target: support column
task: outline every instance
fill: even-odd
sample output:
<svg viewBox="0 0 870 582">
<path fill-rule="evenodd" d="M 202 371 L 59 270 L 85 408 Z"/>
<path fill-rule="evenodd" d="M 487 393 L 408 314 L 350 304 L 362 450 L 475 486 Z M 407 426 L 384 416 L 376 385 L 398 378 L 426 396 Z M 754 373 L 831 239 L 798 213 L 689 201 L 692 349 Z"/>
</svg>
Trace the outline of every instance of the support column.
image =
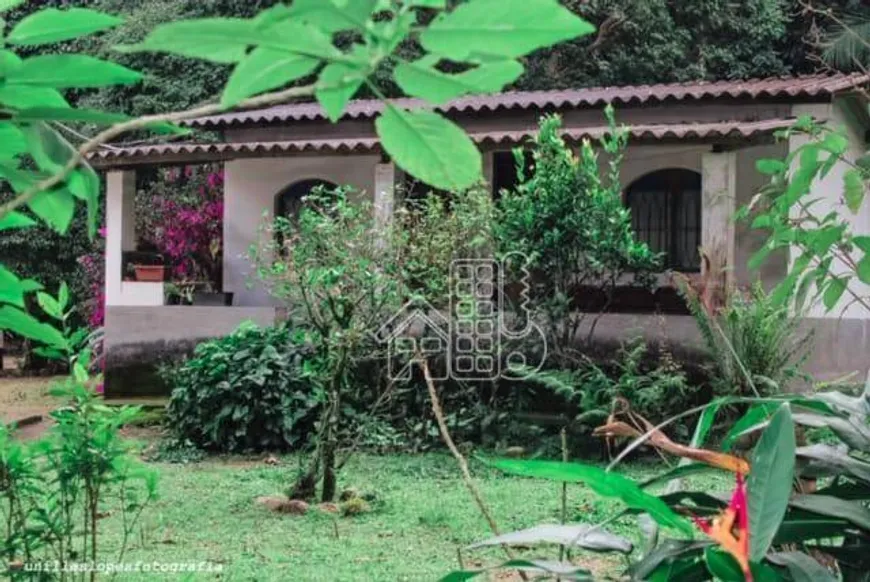
<svg viewBox="0 0 870 582">
<path fill-rule="evenodd" d="M 725 269 L 724 280 L 729 287 L 734 281 L 735 249 L 735 230 L 734 215 L 736 210 L 737 188 L 737 160 L 736 151 L 705 153 L 702 158 L 702 247 L 710 258 L 713 268 Z"/>
<path fill-rule="evenodd" d="M 490 151 L 482 152 L 483 160 L 483 177 L 490 192 L 494 195 L 496 194 L 493 189 L 494 187 L 494 152 Z"/>
<path fill-rule="evenodd" d="M 387 226 L 392 222 L 395 204 L 395 195 L 396 169 L 394 163 L 383 163 L 375 165 L 374 194 L 374 205 L 375 221 L 376 225 L 379 229 Z"/>
<path fill-rule="evenodd" d="M 136 182 L 135 171 L 114 171 L 107 173 L 106 222 L 105 259 L 106 263 L 105 280 L 107 306 L 124 304 L 122 287 L 123 279 L 123 252 L 134 251 L 136 247 L 135 218 L 135 209 L 134 205 Z"/>
</svg>

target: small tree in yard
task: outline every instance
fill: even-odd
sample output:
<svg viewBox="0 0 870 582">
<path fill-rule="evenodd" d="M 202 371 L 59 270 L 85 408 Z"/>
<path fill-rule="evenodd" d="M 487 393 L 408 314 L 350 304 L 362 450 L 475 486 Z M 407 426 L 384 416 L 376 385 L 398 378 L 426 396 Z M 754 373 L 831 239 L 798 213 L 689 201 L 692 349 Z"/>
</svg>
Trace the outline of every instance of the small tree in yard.
<svg viewBox="0 0 870 582">
<path fill-rule="evenodd" d="M 296 218 L 279 217 L 264 224 L 258 245 L 251 249 L 251 258 L 256 268 L 256 277 L 288 308 L 291 321 L 307 328 L 316 336 L 318 371 L 315 380 L 323 383 L 327 400 L 318 424 L 314 452 L 307 470 L 300 476 L 291 493 L 292 498 L 309 498 L 314 495 L 318 476 L 322 473 L 322 500 L 331 502 L 336 492 L 336 457 L 342 420 L 342 397 L 350 388 L 354 371 L 362 359 L 370 358 L 379 351 L 371 334 L 399 308 L 403 299 L 399 255 L 404 247 L 393 239 L 392 228 L 380 228 L 373 215 L 371 205 L 349 202 L 347 188 L 330 191 L 318 189 L 304 200 L 304 205 Z"/>
<path fill-rule="evenodd" d="M 593 337 L 596 323 L 611 301 L 616 286 L 626 275 L 642 277 L 659 267 L 658 258 L 646 245 L 635 240 L 630 214 L 622 202 L 619 174 L 627 139 L 626 131 L 615 126 L 612 108 L 607 108 L 612 134 L 600 139 L 600 146 L 609 157 L 608 167 L 602 178 L 598 155 L 589 141 L 585 140 L 576 156 L 561 137 L 561 121 L 556 115 L 542 120 L 539 133 L 532 146 L 534 169 L 529 175 L 525 173 L 522 152 L 517 152 L 520 183 L 516 190 L 503 193 L 497 223 L 498 239 L 504 252 L 520 252 L 530 259 L 527 268 L 532 272 L 531 305 L 543 319 L 556 357 L 563 362 L 570 354 L 581 327 L 590 315 L 576 308 L 575 294 L 584 287 L 591 287 L 605 296 L 605 304 L 590 324 L 587 341 Z"/>
</svg>

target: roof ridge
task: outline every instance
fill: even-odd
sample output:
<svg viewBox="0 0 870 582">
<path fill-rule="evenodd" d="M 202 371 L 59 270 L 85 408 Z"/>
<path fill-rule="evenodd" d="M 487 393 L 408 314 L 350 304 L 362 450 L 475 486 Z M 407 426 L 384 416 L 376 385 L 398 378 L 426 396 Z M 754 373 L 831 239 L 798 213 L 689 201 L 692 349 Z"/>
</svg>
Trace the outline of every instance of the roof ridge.
<svg viewBox="0 0 870 582">
<path fill-rule="evenodd" d="M 824 73 L 739 80 L 690 81 L 684 82 L 527 91 L 512 91 L 488 95 L 476 95 L 460 97 L 436 108 L 446 112 L 459 112 L 504 109 L 522 109 L 556 107 L 589 107 L 609 103 L 633 104 L 638 103 L 726 98 L 825 97 L 870 81 L 870 73 Z M 192 126 L 215 127 L 232 125 L 325 119 L 325 114 L 317 101 L 274 106 L 267 108 L 198 118 L 187 123 Z M 381 111 L 383 106 L 380 100 L 367 99 L 350 101 L 345 112 L 345 119 L 354 119 L 372 117 Z M 425 104 L 420 99 L 402 97 L 391 100 L 395 103 L 411 106 Z"/>
</svg>

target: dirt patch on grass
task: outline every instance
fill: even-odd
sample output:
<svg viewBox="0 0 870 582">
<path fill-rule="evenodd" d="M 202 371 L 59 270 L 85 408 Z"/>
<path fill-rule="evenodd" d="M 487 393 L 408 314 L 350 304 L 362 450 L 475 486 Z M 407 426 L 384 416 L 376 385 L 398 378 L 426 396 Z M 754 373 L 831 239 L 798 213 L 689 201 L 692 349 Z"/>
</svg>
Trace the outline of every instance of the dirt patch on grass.
<svg viewBox="0 0 870 582">
<path fill-rule="evenodd" d="M 47 378 L 43 377 L 33 378 L 8 377 L 0 379 L 0 422 L 5 424 L 14 423 L 37 416 L 41 416 L 43 421 L 20 428 L 17 434 L 19 438 L 26 440 L 39 438 L 51 424 L 50 413 L 63 403 L 59 400 L 54 398 L 48 394 L 51 387 L 62 378 Z"/>
</svg>

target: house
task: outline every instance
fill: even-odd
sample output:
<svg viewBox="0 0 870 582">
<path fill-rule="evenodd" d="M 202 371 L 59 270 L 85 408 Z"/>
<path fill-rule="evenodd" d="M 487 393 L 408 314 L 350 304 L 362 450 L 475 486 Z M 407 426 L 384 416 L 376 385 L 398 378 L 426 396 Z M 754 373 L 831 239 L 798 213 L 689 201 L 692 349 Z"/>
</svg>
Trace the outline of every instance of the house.
<svg viewBox="0 0 870 582">
<path fill-rule="evenodd" d="M 383 107 L 378 101 L 352 101 L 340 123 L 331 124 L 317 104 L 295 104 L 197 119 L 189 123 L 193 128 L 218 132 L 222 139 L 216 143 L 181 143 L 105 149 L 91 157 L 92 164 L 107 172 L 106 335 L 108 394 L 135 393 L 144 388 L 133 380 L 158 359 L 185 349 L 204 339 L 228 333 L 245 319 L 268 325 L 275 320 L 276 309 L 265 290 L 249 286 L 249 265 L 244 255 L 255 237 L 264 211 L 285 212 L 315 184 L 350 184 L 371 198 L 378 220 L 390 221 L 396 185 L 405 179 L 380 149 L 372 119 Z M 781 280 L 788 264 L 785 255 L 767 263 L 759 273 L 750 273 L 745 264 L 764 237 L 731 220 L 734 210 L 748 201 L 766 179 L 754 170 L 757 159 L 783 157 L 805 139 L 797 135 L 779 143 L 773 135 L 804 115 L 848 129 L 852 156 L 864 153 L 869 122 L 867 98 L 858 90 L 869 81 L 867 76 L 858 74 L 536 92 L 518 92 L 462 98 L 440 108 L 468 131 L 484 153 L 485 174 L 494 191 L 511 185 L 515 175 L 511 150 L 534 136 L 541 114 L 558 113 L 563 117 L 565 138 L 574 142 L 606 132 L 602 108 L 613 103 L 619 122 L 630 126 L 630 142 L 622 172 L 626 201 L 632 210 L 638 236 L 666 255 L 669 268 L 694 273 L 701 269 L 698 247 L 718 249 L 732 268 L 728 275 L 741 285 L 759 277 L 767 286 Z M 163 284 L 123 281 L 124 253 L 135 248 L 133 204 L 136 170 L 146 166 L 222 162 L 225 170 L 224 289 L 236 295 L 233 307 L 164 307 Z M 817 348 L 809 369 L 825 379 L 856 371 L 862 378 L 870 366 L 870 322 L 866 313 L 858 310 L 827 314 L 820 305 L 810 312 L 806 323 L 818 330 Z M 608 313 L 598 325 L 602 335 L 625 339 L 634 331 L 691 347 L 698 342 L 694 323 L 688 316 L 647 313 Z M 840 195 L 842 168 L 834 168 L 817 186 L 817 196 L 834 203 Z M 870 234 L 870 208 L 851 218 L 855 230 Z M 415 105 L 414 100 L 400 99 L 398 105 Z"/>
</svg>

